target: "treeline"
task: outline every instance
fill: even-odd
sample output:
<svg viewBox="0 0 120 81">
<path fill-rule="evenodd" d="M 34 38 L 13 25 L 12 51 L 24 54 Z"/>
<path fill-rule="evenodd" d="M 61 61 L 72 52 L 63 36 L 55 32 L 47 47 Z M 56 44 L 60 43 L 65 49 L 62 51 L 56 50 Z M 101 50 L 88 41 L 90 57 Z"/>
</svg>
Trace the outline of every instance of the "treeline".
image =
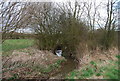
<svg viewBox="0 0 120 81">
<path fill-rule="evenodd" d="M 83 54 L 85 50 L 94 50 L 99 47 L 102 50 L 106 50 L 114 46 L 117 46 L 117 32 L 115 31 L 116 27 L 116 20 L 114 6 L 115 2 L 108 0 L 108 2 L 104 4 L 100 3 L 101 4 L 96 4 L 96 2 L 85 2 L 77 1 L 74 3 L 70 2 L 62 3 L 44 2 L 38 3 L 39 2 L 27 3 L 23 3 L 25 4 L 19 3 L 15 3 L 14 5 L 10 4 L 6 9 L 10 10 L 11 6 L 17 5 L 18 4 L 22 5 L 19 11 L 20 11 L 19 16 L 20 16 L 16 24 L 14 23 L 13 22 L 13 26 L 16 25 L 18 27 L 14 29 L 17 29 L 21 27 L 30 27 L 35 31 L 36 35 L 37 36 L 31 36 L 34 37 L 36 41 L 36 45 L 37 45 L 39 49 L 44 50 L 54 50 L 54 49 L 57 45 L 61 45 L 63 50 L 64 55 L 73 55 L 75 56 L 77 54 L 81 55 Z M 106 17 L 102 17 L 100 14 L 99 8 L 102 8 L 100 7 L 105 7 L 106 11 Z M 3 35 L 3 39 L 6 39 L 6 30 L 10 29 L 9 26 L 10 23 L 6 24 L 3 29 L 4 30 Z M 9 12 L 8 14 L 6 11 L 3 13 L 7 13 L 12 19 L 13 18 Z M 15 37 L 14 34 L 13 37 Z M 10 21 L 9 19 L 8 22 Z M 95 28 L 97 27 L 98 29 Z"/>
<path fill-rule="evenodd" d="M 95 4 L 94 2 L 90 4 L 84 3 L 75 2 L 74 4 L 74 8 L 72 8 L 72 3 L 61 4 L 49 3 L 30 3 L 27 8 L 28 12 L 27 12 L 31 17 L 32 15 L 31 20 L 32 20 L 31 24 L 34 28 L 37 34 L 36 38 L 37 42 L 36 42 L 39 48 L 39 49 L 44 50 L 54 50 L 54 49 L 57 45 L 61 45 L 63 50 L 64 55 L 74 55 L 78 53 L 82 55 L 82 52 L 83 54 L 85 50 L 96 50 L 96 48 L 100 48 L 102 50 L 106 50 L 114 46 L 117 46 L 117 32 L 115 31 L 116 27 L 115 23 L 116 21 L 113 16 L 114 13 L 113 8 L 114 3 L 109 1 L 108 2 L 106 5 L 106 10 L 107 14 L 106 21 L 101 25 L 98 19 L 98 9 L 100 5 L 94 5 Z M 94 8 L 94 12 L 91 13 L 91 9 L 89 9 L 93 4 Z M 99 29 L 96 29 L 96 23 L 99 27 Z M 82 11 L 83 9 L 83 13 Z"/>
<path fill-rule="evenodd" d="M 31 39 L 35 38 L 36 34 L 31 34 L 19 33 L 15 33 L 17 32 L 10 34 L 12 33 L 6 33 L 6 39 Z"/>
</svg>

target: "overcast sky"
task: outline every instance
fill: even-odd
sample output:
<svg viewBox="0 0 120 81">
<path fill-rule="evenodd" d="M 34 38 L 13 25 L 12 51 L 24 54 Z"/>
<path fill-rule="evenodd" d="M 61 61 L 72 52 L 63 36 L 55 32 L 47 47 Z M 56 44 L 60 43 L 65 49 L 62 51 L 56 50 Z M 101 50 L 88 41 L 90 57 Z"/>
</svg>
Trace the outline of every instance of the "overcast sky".
<svg viewBox="0 0 120 81">
<path fill-rule="evenodd" d="M 4 2 L 8 1 L 9 2 L 17 2 L 15 1 L 20 2 L 68 2 L 69 1 L 74 3 L 72 4 L 73 6 L 75 1 L 86 2 L 96 2 L 96 5 L 99 5 L 102 1 L 102 5 L 103 4 L 107 3 L 108 0 L 0 0 L 0 2 L 3 1 Z M 101 6 L 99 9 L 100 14 L 103 18 L 106 17 L 107 13 L 106 15 L 106 10 L 105 6 Z M 120 1 L 120 0 L 114 0 L 118 2 Z M 102 24 L 102 21 L 101 22 Z"/>
<path fill-rule="evenodd" d="M 16 2 L 16 1 L 19 2 L 17 1 L 22 2 L 51 2 L 52 1 L 57 2 L 61 2 L 74 1 L 72 2 L 77 1 L 76 0 L 1 0 L 0 1 L 7 2 L 5 1 Z M 108 0 L 96 0 L 97 1 L 98 2 L 102 2 L 100 1 L 105 2 Z M 91 1 L 89 0 L 82 0 L 81 1 Z M 96 1 L 95 0 L 94 0 L 91 0 L 93 1 Z M 77 0 L 78 1 L 80 1 L 80 0 Z"/>
</svg>

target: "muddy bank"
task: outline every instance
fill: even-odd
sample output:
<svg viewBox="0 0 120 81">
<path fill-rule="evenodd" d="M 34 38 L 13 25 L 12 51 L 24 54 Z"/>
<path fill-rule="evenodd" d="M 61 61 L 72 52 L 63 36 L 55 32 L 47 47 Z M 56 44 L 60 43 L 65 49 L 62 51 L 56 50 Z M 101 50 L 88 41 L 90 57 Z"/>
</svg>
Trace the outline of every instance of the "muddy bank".
<svg viewBox="0 0 120 81">
<path fill-rule="evenodd" d="M 75 59 L 70 58 L 66 58 L 67 61 L 63 62 L 65 63 L 62 63 L 61 67 L 58 72 L 57 72 L 49 77 L 51 78 L 49 79 L 64 79 L 66 75 L 67 74 L 75 69 L 76 69 L 77 65 L 77 63 L 73 60 Z"/>
</svg>

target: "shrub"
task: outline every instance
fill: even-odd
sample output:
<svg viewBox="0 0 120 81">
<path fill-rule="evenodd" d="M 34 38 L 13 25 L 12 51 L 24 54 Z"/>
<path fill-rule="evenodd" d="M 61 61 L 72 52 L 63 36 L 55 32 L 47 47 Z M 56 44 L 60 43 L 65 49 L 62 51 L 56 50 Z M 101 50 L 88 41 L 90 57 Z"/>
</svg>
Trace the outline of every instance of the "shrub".
<svg viewBox="0 0 120 81">
<path fill-rule="evenodd" d="M 65 54 L 69 54 L 67 55 L 71 54 L 75 54 L 76 52 L 76 47 L 78 46 L 79 42 L 83 41 L 85 38 L 86 33 L 87 35 L 87 26 L 82 22 L 77 21 L 75 18 L 69 18 L 65 20 L 63 24 L 59 24 L 61 25 L 60 32 L 56 33 L 48 33 L 46 32 L 42 33 L 38 33 L 37 37 L 36 35 L 37 42 L 37 46 L 38 44 L 39 49 L 46 50 L 54 50 L 54 48 L 58 45 L 62 45 L 62 49 L 64 53 Z"/>
</svg>

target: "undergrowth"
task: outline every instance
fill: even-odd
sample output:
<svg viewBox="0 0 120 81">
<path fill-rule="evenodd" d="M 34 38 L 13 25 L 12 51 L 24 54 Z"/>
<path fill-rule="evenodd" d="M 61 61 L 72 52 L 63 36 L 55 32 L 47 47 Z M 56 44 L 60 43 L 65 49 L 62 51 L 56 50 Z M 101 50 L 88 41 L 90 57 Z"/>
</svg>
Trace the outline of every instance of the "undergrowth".
<svg viewBox="0 0 120 81">
<path fill-rule="evenodd" d="M 85 79 L 90 78 L 88 79 L 93 79 L 93 77 L 103 77 L 103 79 L 119 79 L 120 71 L 118 67 L 119 67 L 120 61 L 120 55 L 115 56 L 119 59 L 116 61 L 109 60 L 109 63 L 103 66 L 101 66 L 99 65 L 103 63 L 98 61 L 94 62 L 96 61 L 91 61 L 87 66 L 83 67 L 81 67 L 83 68 L 79 70 L 75 70 L 71 72 L 67 75 L 66 74 L 66 79 Z"/>
</svg>

